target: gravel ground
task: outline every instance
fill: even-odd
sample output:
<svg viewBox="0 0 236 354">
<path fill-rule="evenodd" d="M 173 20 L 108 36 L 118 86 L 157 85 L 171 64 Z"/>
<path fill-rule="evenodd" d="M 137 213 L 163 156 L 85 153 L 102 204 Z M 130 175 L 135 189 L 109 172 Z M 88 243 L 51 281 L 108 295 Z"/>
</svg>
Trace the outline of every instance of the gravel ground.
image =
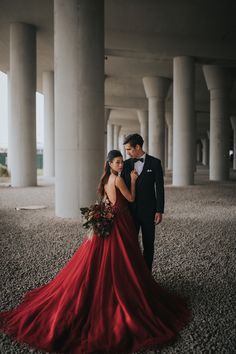
<svg viewBox="0 0 236 354">
<path fill-rule="evenodd" d="M 210 183 L 207 179 L 207 170 L 199 167 L 195 186 L 178 188 L 170 186 L 170 175 L 166 176 L 166 210 L 163 221 L 157 228 L 155 247 L 155 257 L 153 274 L 155 278 L 163 287 L 188 297 L 193 313 L 193 320 L 179 335 L 175 343 L 167 346 L 160 351 L 146 351 L 141 353 L 183 354 L 196 353 L 226 353 L 231 354 L 236 353 L 236 219 L 236 173 L 231 173 L 231 180 L 224 183 Z M 51 280 L 78 248 L 83 239 L 84 231 L 79 223 L 69 220 L 64 220 L 54 216 L 54 186 L 45 182 L 41 177 L 38 187 L 18 188 L 13 189 L 4 184 L 0 184 L 0 240 L 1 244 L 0 259 L 1 283 L 0 306 L 1 310 L 10 308 L 16 305 L 24 293 L 31 288 L 37 287 Z M 11 341 L 6 335 L 0 335 L 0 353 L 16 354 L 21 353 L 41 353 Z M 46 205 L 48 209 L 15 211 L 15 206 L 30 205 Z"/>
</svg>

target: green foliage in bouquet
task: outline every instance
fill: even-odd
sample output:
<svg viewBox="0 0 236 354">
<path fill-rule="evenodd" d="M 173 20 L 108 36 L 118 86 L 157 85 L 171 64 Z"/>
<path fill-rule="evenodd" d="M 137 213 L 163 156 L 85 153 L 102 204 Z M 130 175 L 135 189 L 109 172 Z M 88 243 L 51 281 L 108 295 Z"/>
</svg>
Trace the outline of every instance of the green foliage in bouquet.
<svg viewBox="0 0 236 354">
<path fill-rule="evenodd" d="M 111 205 L 105 202 L 99 202 L 101 203 L 96 203 L 92 205 L 89 207 L 84 207 L 80 208 L 83 220 L 83 228 L 88 229 L 95 234 L 100 237 L 105 238 L 109 236 L 111 232 L 113 223 L 114 215 Z"/>
</svg>

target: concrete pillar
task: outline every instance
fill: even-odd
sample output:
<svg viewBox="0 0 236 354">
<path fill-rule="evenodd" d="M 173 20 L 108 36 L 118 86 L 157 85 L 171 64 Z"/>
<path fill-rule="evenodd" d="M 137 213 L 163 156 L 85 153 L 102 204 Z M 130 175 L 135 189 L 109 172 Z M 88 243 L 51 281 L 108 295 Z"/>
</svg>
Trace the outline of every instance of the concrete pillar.
<svg viewBox="0 0 236 354">
<path fill-rule="evenodd" d="M 80 218 L 80 206 L 87 206 L 95 201 L 97 186 L 103 169 L 104 159 L 104 5 L 103 1 L 91 0 L 54 0 L 54 33 L 55 87 L 55 117 L 56 169 L 56 215 L 61 217 Z"/>
<path fill-rule="evenodd" d="M 10 164 L 11 168 L 11 186 L 16 187 L 35 186 L 37 182 L 36 157 L 36 31 L 34 27 L 30 25 L 22 23 L 13 23 L 10 27 L 10 108 L 9 131 Z"/>
<path fill-rule="evenodd" d="M 143 138 L 144 142 L 143 146 L 143 150 L 148 153 L 148 111 L 146 111 L 138 110 L 137 112 L 139 121 L 140 123 L 140 134 Z"/>
<path fill-rule="evenodd" d="M 105 108 L 104 111 L 104 130 L 105 128 L 104 133 L 104 154 L 105 160 L 108 152 L 108 123 L 108 122 L 110 114 L 110 110 L 111 111 L 109 108 Z"/>
<path fill-rule="evenodd" d="M 233 82 L 232 78 L 233 76 L 228 69 L 213 65 L 204 65 L 203 70 L 208 89 L 210 92 L 210 180 L 219 181 L 227 180 L 229 177 L 229 159 L 230 131 L 229 108 L 229 97 Z"/>
<path fill-rule="evenodd" d="M 11 137 L 12 131 L 13 127 L 12 129 L 11 111 L 11 102 L 10 97 L 11 99 L 10 81 L 10 71 L 8 71 L 7 74 L 7 81 L 8 99 L 8 141 L 7 158 L 7 165 L 8 171 L 10 174 L 11 176 L 11 157 L 12 147 L 11 145 L 12 141 Z"/>
<path fill-rule="evenodd" d="M 197 139 L 197 119 L 198 115 L 196 111 L 194 114 L 194 124 L 193 122 L 194 126 L 192 128 L 195 133 L 194 136 L 194 141 L 193 146 L 194 144 L 194 149 L 193 164 L 192 162 L 193 168 L 193 173 L 197 172 L 197 155 L 196 151 Z"/>
<path fill-rule="evenodd" d="M 168 170 L 172 170 L 173 168 L 173 113 L 171 112 L 166 112 L 165 118 L 166 116 L 166 121 L 168 128 L 168 157 L 167 168 Z"/>
<path fill-rule="evenodd" d="M 207 136 L 201 139 L 202 145 L 202 162 L 204 166 L 208 166 L 209 164 L 209 140 Z"/>
<path fill-rule="evenodd" d="M 230 118 L 233 131 L 233 169 L 236 169 L 236 116 L 231 116 Z"/>
<path fill-rule="evenodd" d="M 119 135 L 121 127 L 121 126 L 115 124 L 114 127 L 114 132 L 113 130 L 114 135 L 113 140 L 114 138 L 113 143 L 113 149 L 118 150 L 119 148 Z"/>
<path fill-rule="evenodd" d="M 113 145 L 114 128 L 113 124 L 110 124 L 112 123 L 108 121 L 107 126 L 107 153 L 113 149 L 113 148 L 114 143 Z"/>
<path fill-rule="evenodd" d="M 198 164 L 202 163 L 202 148 L 201 143 L 199 140 L 196 144 L 196 159 Z"/>
<path fill-rule="evenodd" d="M 111 111 L 111 109 L 107 108 L 104 109 L 104 113 L 105 127 L 106 127 L 108 122 Z"/>
<path fill-rule="evenodd" d="M 44 145 L 43 162 L 43 166 L 44 176 L 52 177 L 55 176 L 55 131 L 54 108 L 54 74 L 51 70 L 47 72 L 43 72 L 43 83 L 44 105 Z"/>
<path fill-rule="evenodd" d="M 124 141 L 126 137 L 130 134 L 132 133 L 127 131 L 122 131 L 121 136 L 121 146 L 122 144 L 121 152 L 123 156 L 124 161 L 125 160 L 129 158 L 130 158 L 126 152 L 124 145 Z"/>
<path fill-rule="evenodd" d="M 166 123 L 165 125 L 165 169 L 167 169 L 168 165 L 168 127 Z"/>
<path fill-rule="evenodd" d="M 148 148 L 149 154 L 154 156 L 160 159 L 162 163 L 164 170 L 165 146 L 165 99 L 169 89 L 171 83 L 171 79 L 160 77 L 144 77 L 143 82 L 146 95 L 148 99 L 148 115 L 149 113 L 148 122 Z"/>
<path fill-rule="evenodd" d="M 119 141 L 119 149 L 121 152 L 123 156 L 124 161 L 126 158 L 126 152 L 125 148 L 123 144 L 125 137 L 126 136 L 124 132 L 120 132 Z"/>
<path fill-rule="evenodd" d="M 194 109 L 194 62 L 193 58 L 187 57 L 175 57 L 174 60 L 173 106 L 173 185 L 178 186 L 184 186 L 194 184 L 195 144 L 195 118 L 196 120 Z"/>
</svg>

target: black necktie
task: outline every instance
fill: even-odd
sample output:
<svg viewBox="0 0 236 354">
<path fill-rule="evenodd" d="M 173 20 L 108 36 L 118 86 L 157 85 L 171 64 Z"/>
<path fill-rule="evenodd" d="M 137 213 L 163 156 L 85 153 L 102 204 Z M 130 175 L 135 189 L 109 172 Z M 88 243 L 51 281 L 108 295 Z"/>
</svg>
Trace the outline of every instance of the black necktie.
<svg viewBox="0 0 236 354">
<path fill-rule="evenodd" d="M 134 163 L 139 161 L 144 162 L 144 158 L 135 158 L 133 159 Z"/>
</svg>

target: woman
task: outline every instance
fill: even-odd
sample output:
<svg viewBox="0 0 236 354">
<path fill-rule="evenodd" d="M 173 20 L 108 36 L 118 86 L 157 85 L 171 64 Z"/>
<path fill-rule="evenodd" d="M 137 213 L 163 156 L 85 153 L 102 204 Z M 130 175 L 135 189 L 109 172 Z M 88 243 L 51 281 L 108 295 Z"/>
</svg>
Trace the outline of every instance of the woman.
<svg viewBox="0 0 236 354">
<path fill-rule="evenodd" d="M 123 161 L 121 153 L 116 150 L 111 150 L 108 155 L 104 172 L 99 185 L 99 191 L 101 196 L 109 199 L 115 216 L 111 233 L 107 238 L 102 238 L 95 235 L 90 239 L 85 239 L 72 258 L 51 282 L 26 294 L 21 303 L 14 309 L 0 314 L 1 329 L 6 333 L 12 336 L 18 341 L 49 352 L 61 352 L 81 354 L 96 353 L 130 353 L 143 349 L 162 345 L 175 337 L 177 332 L 188 322 L 190 315 L 189 311 L 183 301 L 177 297 L 169 294 L 159 287 L 150 274 L 140 250 L 136 230 L 127 206 L 127 201 L 132 202 L 135 198 L 135 183 L 138 175 L 135 171 L 131 171 L 131 191 L 128 190 L 123 180 L 119 175 L 123 167 Z"/>
</svg>

